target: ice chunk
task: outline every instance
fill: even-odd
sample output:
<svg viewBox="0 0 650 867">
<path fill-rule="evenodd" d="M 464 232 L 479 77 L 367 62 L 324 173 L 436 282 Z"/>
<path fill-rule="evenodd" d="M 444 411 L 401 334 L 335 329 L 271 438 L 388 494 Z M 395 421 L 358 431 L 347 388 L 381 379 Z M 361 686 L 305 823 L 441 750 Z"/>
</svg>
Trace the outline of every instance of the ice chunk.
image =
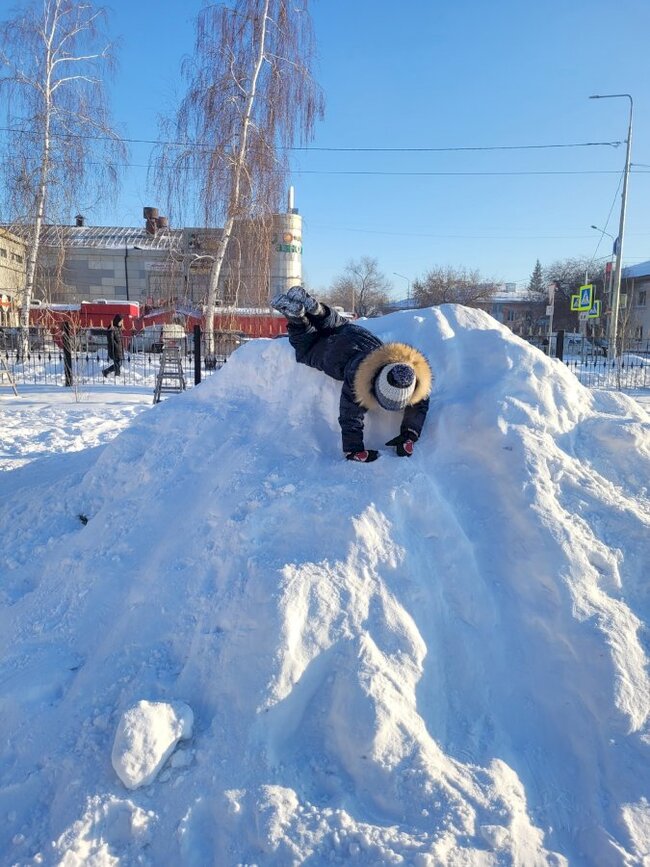
<svg viewBox="0 0 650 867">
<path fill-rule="evenodd" d="M 112 753 L 112 763 L 115 771 L 127 788 L 134 789 L 152 783 L 180 740 L 192 737 L 193 713 L 190 707 L 182 702 L 167 703 L 141 700 L 123 713 L 116 732 Z"/>
</svg>

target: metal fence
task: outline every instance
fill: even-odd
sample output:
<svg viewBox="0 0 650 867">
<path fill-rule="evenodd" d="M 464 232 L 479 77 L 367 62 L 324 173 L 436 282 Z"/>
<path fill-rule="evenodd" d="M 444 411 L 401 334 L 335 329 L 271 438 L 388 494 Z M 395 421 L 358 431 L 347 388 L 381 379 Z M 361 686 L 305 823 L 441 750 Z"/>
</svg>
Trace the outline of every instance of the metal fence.
<svg viewBox="0 0 650 867">
<path fill-rule="evenodd" d="M 562 360 L 584 386 L 623 390 L 650 389 L 650 341 L 629 341 L 621 345 L 620 355 L 614 360 L 605 355 L 607 348 L 585 338 L 577 339 L 571 336 L 561 346 Z M 29 354 L 24 361 L 18 361 L 15 333 L 15 329 L 0 329 L 0 355 L 5 363 L 0 365 L 0 385 L 8 385 L 7 369 L 17 385 L 62 385 L 71 384 L 66 378 L 66 367 L 63 349 L 54 342 L 50 333 L 45 329 L 31 329 Z M 119 377 L 105 379 L 101 371 L 110 364 L 105 348 L 87 348 L 71 352 L 71 366 L 72 384 L 79 386 L 103 383 L 146 386 L 153 390 L 160 365 L 160 344 L 150 351 L 127 349 Z M 215 337 L 212 355 L 207 358 L 204 333 L 197 340 L 191 335 L 180 341 L 182 367 L 188 387 L 210 375 L 224 364 L 234 349 L 249 338 L 239 332 L 217 332 Z M 557 348 L 552 344 L 553 355 L 557 355 Z"/>
<path fill-rule="evenodd" d="M 139 349 L 126 349 L 119 376 L 112 373 L 105 378 L 102 371 L 111 364 L 105 348 L 84 348 L 71 351 L 68 363 L 62 346 L 56 344 L 47 330 L 30 329 L 30 348 L 26 358 L 19 361 L 15 329 L 0 329 L 0 356 L 5 364 L 0 363 L 0 385 L 9 385 L 8 373 L 18 387 L 25 385 L 39 385 L 82 386 L 102 384 L 149 387 L 153 390 L 160 367 L 162 343 L 149 350 Z M 238 333 L 216 333 L 210 356 L 206 351 L 206 335 L 201 334 L 198 341 L 191 335 L 178 341 L 182 366 L 187 388 L 210 375 L 223 366 L 232 352 L 248 338 Z"/>
<path fill-rule="evenodd" d="M 608 388 L 620 390 L 633 390 L 650 388 L 650 340 L 628 339 L 619 341 L 617 358 L 610 358 L 608 352 L 608 342 L 604 339 L 593 339 L 571 333 L 563 335 L 561 340 L 557 340 L 554 335 L 550 353 L 561 360 L 584 386 L 595 388 Z M 547 347 L 540 346 L 544 352 Z"/>
<path fill-rule="evenodd" d="M 650 389 L 650 359 L 646 356 L 639 356 L 632 353 L 626 353 L 615 360 L 610 360 L 600 357 L 565 357 L 564 362 L 582 384 L 588 387 L 608 388 L 622 390 Z"/>
</svg>

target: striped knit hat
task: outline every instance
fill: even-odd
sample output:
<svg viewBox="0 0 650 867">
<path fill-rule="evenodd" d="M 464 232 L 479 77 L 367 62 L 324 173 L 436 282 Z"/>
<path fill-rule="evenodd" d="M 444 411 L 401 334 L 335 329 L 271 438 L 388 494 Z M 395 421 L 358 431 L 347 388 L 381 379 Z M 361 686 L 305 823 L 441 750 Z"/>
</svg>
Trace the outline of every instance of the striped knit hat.
<svg viewBox="0 0 650 867">
<path fill-rule="evenodd" d="M 402 363 L 390 363 L 381 368 L 374 382 L 374 393 L 378 403 L 386 410 L 395 411 L 405 410 L 416 387 L 416 377 L 414 369 L 410 364 Z"/>
</svg>

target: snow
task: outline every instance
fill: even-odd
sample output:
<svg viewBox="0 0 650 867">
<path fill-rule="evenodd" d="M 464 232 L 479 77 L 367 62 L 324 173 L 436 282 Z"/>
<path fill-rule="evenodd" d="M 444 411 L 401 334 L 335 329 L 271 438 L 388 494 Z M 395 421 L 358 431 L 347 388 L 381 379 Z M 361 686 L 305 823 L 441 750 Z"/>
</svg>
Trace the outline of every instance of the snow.
<svg viewBox="0 0 650 867">
<path fill-rule="evenodd" d="M 185 703 L 150 702 L 142 700 L 124 712 L 118 725 L 112 752 L 112 762 L 114 770 L 127 788 L 135 789 L 153 782 L 180 740 L 188 739 L 192 736 L 193 720 L 193 712 Z"/>
<path fill-rule="evenodd" d="M 398 458 L 382 444 L 397 432 L 394 414 L 368 415 L 366 446 L 383 450 L 379 461 L 367 467 L 342 460 L 337 419 L 339 384 L 295 362 L 287 339 L 250 341 L 202 385 L 153 406 L 151 392 L 66 394 L 0 391 L 4 422 L 0 507 L 0 863 L 12 864 L 286 865 L 340 863 L 363 865 L 642 865 L 650 858 L 649 498 L 650 458 L 649 416 L 640 402 L 622 394 L 584 389 L 566 367 L 523 342 L 482 311 L 447 305 L 429 310 L 403 311 L 365 323 L 383 339 L 410 342 L 426 352 L 437 378 L 430 415 L 412 459 Z"/>
</svg>

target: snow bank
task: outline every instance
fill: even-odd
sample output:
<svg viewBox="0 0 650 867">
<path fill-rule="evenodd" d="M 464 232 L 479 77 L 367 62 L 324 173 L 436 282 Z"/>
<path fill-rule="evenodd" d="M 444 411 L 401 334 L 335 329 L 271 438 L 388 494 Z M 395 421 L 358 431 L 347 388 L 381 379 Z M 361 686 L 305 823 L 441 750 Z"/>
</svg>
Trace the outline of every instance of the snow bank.
<svg viewBox="0 0 650 867">
<path fill-rule="evenodd" d="M 388 453 L 368 467 L 341 460 L 337 383 L 295 363 L 287 340 L 252 341 L 209 381 L 142 414 L 118 438 L 48 487 L 13 486 L 12 503 L 1 502 L 3 550 L 10 551 L 3 583 L 1 694 L 0 816 L 0 848 L 11 862 L 45 861 L 203 865 L 335 863 L 439 865 L 640 864 L 650 848 L 647 791 L 650 768 L 647 586 L 650 456 L 646 413 L 624 396 L 590 393 L 557 361 L 547 359 L 480 311 L 449 307 L 398 313 L 367 324 L 383 338 L 411 342 L 425 351 L 437 376 L 430 416 L 412 460 Z M 126 795 L 110 764 L 111 742 L 121 716 L 145 695 L 157 703 L 185 702 L 195 713 L 192 750 L 177 751 L 151 784 Z M 368 417 L 366 445 L 380 448 L 396 431 L 396 416 L 380 413 Z"/>
</svg>

